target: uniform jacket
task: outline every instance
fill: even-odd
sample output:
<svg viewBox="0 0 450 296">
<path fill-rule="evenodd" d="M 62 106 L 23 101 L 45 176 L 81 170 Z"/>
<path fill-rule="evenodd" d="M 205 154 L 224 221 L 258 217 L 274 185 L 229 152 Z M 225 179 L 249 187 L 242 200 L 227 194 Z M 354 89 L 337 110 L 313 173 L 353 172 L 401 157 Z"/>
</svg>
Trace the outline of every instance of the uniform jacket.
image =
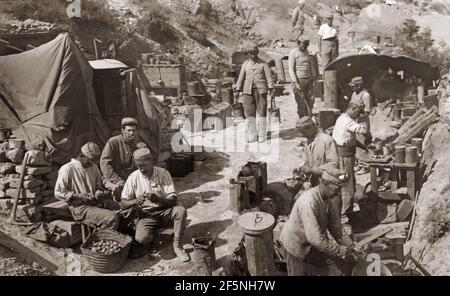
<svg viewBox="0 0 450 296">
<path fill-rule="evenodd" d="M 249 59 L 243 63 L 238 80 L 236 86 L 237 91 L 241 91 L 245 94 L 252 95 L 252 87 L 255 86 L 260 94 L 267 94 L 269 89 L 273 89 L 273 83 L 270 70 L 267 64 L 261 61 L 259 61 L 256 63 Z"/>
</svg>

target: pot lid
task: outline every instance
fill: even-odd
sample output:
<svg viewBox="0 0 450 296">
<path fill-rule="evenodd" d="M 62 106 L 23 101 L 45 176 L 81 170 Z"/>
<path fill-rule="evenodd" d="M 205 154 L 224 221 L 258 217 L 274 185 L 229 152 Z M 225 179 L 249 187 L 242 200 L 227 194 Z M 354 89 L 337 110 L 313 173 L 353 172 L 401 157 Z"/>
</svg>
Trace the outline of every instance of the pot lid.
<svg viewBox="0 0 450 296">
<path fill-rule="evenodd" d="M 238 224 L 245 233 L 254 234 L 259 234 L 264 232 L 274 226 L 275 218 L 271 214 L 263 212 L 250 212 L 244 214 L 240 216 L 238 220 Z"/>
</svg>

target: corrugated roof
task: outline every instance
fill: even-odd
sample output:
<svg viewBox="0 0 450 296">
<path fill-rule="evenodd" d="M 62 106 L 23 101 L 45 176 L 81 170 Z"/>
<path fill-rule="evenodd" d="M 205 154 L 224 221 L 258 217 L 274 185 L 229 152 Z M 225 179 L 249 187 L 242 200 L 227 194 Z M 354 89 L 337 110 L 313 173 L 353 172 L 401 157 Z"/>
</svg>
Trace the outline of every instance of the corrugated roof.
<svg viewBox="0 0 450 296">
<path fill-rule="evenodd" d="M 92 68 L 96 70 L 111 69 L 115 69 L 128 68 L 128 66 L 121 62 L 117 60 L 113 59 L 103 59 L 101 60 L 95 60 L 89 61 L 89 63 Z"/>
</svg>

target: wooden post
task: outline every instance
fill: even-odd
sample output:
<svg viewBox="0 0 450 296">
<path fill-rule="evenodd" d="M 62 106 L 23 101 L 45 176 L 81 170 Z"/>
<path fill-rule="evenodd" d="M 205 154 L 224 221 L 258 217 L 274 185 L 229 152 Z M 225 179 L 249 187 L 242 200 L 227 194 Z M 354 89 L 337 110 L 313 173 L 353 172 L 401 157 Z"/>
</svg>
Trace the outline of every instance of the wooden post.
<svg viewBox="0 0 450 296">
<path fill-rule="evenodd" d="M 244 234 L 246 254 L 249 273 L 253 276 L 273 276 L 275 271 L 274 260 L 273 237 L 273 229 L 275 222 L 275 220 L 273 216 L 267 213 L 261 212 L 251 212 L 240 216 L 238 222 Z"/>
<path fill-rule="evenodd" d="M 409 199 L 414 201 L 415 200 L 416 186 L 416 176 L 417 168 L 413 168 L 415 169 L 408 169 L 407 172 L 407 194 Z"/>
<path fill-rule="evenodd" d="M 371 187 L 371 191 L 376 194 L 378 193 L 378 189 L 377 172 L 377 168 L 375 167 L 370 167 L 370 173 Z"/>
<path fill-rule="evenodd" d="M 337 75 L 337 71 L 335 70 L 327 70 L 329 71 L 324 71 L 324 102 L 325 107 L 334 108 L 338 108 L 338 92 Z"/>
</svg>

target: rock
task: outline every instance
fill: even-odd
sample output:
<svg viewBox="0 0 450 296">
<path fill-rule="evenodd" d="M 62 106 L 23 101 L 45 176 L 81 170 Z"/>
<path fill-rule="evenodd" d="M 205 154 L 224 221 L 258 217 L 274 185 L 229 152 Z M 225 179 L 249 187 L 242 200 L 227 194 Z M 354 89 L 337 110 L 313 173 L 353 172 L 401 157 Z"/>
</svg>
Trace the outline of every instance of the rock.
<svg viewBox="0 0 450 296">
<path fill-rule="evenodd" d="M 11 199 L 0 199 L 0 210 L 10 210 L 12 208 L 13 204 L 13 200 Z"/>
<path fill-rule="evenodd" d="M 53 169 L 52 167 L 26 167 L 25 173 L 28 175 L 39 176 L 37 175 L 42 175 L 50 173 Z M 20 166 L 16 166 L 16 171 L 19 175 L 22 171 L 22 167 Z"/>
<path fill-rule="evenodd" d="M 39 187 L 44 184 L 44 181 L 42 179 L 36 178 L 32 178 L 34 179 L 26 180 L 23 183 L 23 188 L 29 189 L 37 187 Z M 19 184 L 19 180 L 14 180 L 9 184 L 11 188 L 18 188 Z"/>
<path fill-rule="evenodd" d="M 40 196 L 39 194 L 41 190 L 40 187 L 36 187 L 34 188 L 26 189 L 21 191 L 21 196 L 24 198 L 32 199 L 36 199 Z M 18 191 L 19 190 L 15 188 L 11 188 L 6 190 L 6 195 L 12 198 L 15 198 L 17 195 Z"/>
<path fill-rule="evenodd" d="M 12 149 L 6 152 L 5 155 L 10 161 L 16 164 L 20 164 L 21 163 L 23 159 L 25 154 L 25 150 L 20 148 L 15 148 L 17 149 Z"/>
<path fill-rule="evenodd" d="M 15 172 L 15 164 L 11 163 L 0 163 L 0 174 L 3 175 L 13 173 Z"/>
</svg>

